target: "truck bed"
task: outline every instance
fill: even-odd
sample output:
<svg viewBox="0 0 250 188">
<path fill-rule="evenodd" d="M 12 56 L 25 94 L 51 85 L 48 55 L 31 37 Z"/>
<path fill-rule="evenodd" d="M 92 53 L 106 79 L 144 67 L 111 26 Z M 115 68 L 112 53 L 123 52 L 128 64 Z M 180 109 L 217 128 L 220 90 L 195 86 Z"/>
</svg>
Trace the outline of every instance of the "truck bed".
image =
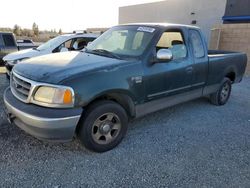
<svg viewBox="0 0 250 188">
<path fill-rule="evenodd" d="M 208 80 L 209 84 L 219 83 L 222 78 L 222 77 L 226 76 L 225 74 L 229 72 L 232 72 L 234 77 L 234 82 L 240 82 L 244 74 L 246 66 L 247 58 L 246 54 L 239 52 L 224 51 L 214 50 L 210 50 L 208 51 L 209 65 L 209 73 Z"/>
</svg>

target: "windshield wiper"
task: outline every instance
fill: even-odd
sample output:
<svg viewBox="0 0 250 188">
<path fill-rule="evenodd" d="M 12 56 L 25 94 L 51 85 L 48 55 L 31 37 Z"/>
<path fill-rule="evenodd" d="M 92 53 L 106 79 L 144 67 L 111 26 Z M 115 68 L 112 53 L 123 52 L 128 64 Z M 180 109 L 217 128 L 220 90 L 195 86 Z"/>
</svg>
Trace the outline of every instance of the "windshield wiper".
<svg viewBox="0 0 250 188">
<path fill-rule="evenodd" d="M 107 55 L 107 56 L 119 59 L 120 59 L 122 58 L 118 55 L 114 53 L 104 49 L 96 49 L 92 50 L 86 49 L 86 52 L 90 52 L 91 54 L 91 52 L 96 54 Z"/>
</svg>

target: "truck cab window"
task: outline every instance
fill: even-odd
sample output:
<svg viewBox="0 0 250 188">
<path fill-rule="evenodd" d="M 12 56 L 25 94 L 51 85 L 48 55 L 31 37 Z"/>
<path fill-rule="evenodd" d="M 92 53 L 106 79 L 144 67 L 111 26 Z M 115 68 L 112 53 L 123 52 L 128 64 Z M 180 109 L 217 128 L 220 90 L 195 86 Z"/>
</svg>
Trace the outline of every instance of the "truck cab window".
<svg viewBox="0 0 250 188">
<path fill-rule="evenodd" d="M 190 39 L 192 44 L 194 56 L 197 58 L 200 58 L 205 56 L 205 53 L 201 37 L 198 31 L 194 30 L 190 30 Z"/>
<path fill-rule="evenodd" d="M 6 47 L 11 47 L 16 46 L 15 43 L 13 36 L 10 34 L 4 34 L 2 35 L 3 39 L 4 42 Z"/>
<path fill-rule="evenodd" d="M 167 31 L 162 34 L 162 35 L 156 46 L 156 51 L 158 51 L 160 49 L 168 49 L 172 51 L 173 55 L 173 59 L 181 59 L 186 57 L 187 55 L 187 49 L 185 44 L 184 41 L 182 34 L 180 31 Z"/>
</svg>

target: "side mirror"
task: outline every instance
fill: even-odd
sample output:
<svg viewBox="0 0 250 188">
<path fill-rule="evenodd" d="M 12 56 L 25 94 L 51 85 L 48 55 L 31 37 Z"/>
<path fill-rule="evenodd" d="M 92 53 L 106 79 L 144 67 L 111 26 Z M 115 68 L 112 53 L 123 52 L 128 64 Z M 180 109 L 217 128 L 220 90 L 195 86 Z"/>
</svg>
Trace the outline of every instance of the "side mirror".
<svg viewBox="0 0 250 188">
<path fill-rule="evenodd" d="M 60 52 L 67 52 L 69 50 L 67 48 L 63 47 L 60 49 Z"/>
<path fill-rule="evenodd" d="M 159 62 L 169 61 L 173 59 L 173 55 L 171 50 L 167 49 L 160 49 L 157 53 L 156 57 Z"/>
<path fill-rule="evenodd" d="M 91 45 L 92 42 L 88 42 L 86 46 L 87 48 L 90 44 Z"/>
</svg>

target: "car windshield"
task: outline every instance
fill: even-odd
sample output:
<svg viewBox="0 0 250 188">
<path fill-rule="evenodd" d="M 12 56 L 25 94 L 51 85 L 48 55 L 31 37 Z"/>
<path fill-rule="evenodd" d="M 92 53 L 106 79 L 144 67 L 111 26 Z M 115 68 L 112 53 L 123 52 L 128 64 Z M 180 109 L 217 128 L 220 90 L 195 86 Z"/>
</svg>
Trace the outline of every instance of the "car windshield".
<svg viewBox="0 0 250 188">
<path fill-rule="evenodd" d="M 61 42 L 63 37 L 62 36 L 58 36 L 54 38 L 41 45 L 36 49 L 40 51 L 43 50 L 45 50 L 53 46 L 55 46 L 55 47 L 61 43 L 59 42 Z"/>
<path fill-rule="evenodd" d="M 149 44 L 154 35 L 156 29 L 152 27 L 130 26 L 117 26 L 107 31 L 94 41 L 90 44 L 87 46 L 86 51 L 88 53 L 98 53 L 101 55 L 113 55 L 113 57 L 118 56 L 137 57 L 142 55 Z"/>
</svg>

